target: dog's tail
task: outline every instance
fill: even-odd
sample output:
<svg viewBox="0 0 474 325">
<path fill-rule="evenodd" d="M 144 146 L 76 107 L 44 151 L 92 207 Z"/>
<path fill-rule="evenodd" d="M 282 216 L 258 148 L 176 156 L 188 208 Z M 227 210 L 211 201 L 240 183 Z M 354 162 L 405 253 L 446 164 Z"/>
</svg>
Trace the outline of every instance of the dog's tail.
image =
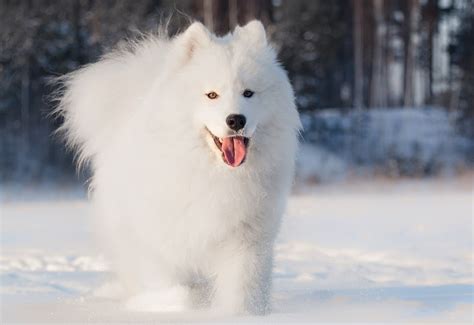
<svg viewBox="0 0 474 325">
<path fill-rule="evenodd" d="M 161 50 L 163 38 L 152 36 L 145 36 L 140 41 L 128 42 L 126 46 L 109 53 L 96 63 L 85 66 L 78 70 L 58 78 L 54 81 L 58 89 L 52 99 L 58 103 L 52 115 L 63 119 L 63 125 L 55 132 L 65 139 L 68 147 L 76 153 L 76 161 L 79 167 L 93 158 L 105 146 L 110 143 L 120 126 L 133 110 L 142 104 L 145 89 L 150 85 L 156 73 L 152 71 L 156 64 L 157 53 Z"/>
<path fill-rule="evenodd" d="M 53 114 L 63 118 L 63 123 L 55 132 L 65 139 L 68 147 L 76 152 L 76 159 L 79 166 L 91 158 L 97 150 L 99 139 L 104 137 L 103 133 L 106 131 L 108 122 L 107 119 L 113 114 L 111 105 L 106 102 L 110 99 L 112 84 L 105 70 L 109 64 L 105 60 L 97 63 L 86 66 L 76 71 L 56 79 L 60 89 L 54 94 L 58 104 Z"/>
</svg>

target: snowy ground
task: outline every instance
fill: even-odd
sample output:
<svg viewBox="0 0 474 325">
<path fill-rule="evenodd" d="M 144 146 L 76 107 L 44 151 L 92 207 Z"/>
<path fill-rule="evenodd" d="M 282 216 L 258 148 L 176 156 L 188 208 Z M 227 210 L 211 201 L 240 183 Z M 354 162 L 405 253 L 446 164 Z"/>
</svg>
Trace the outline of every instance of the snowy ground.
<svg viewBox="0 0 474 325">
<path fill-rule="evenodd" d="M 226 320 L 245 322 L 291 322 L 298 321 L 321 322 L 406 322 L 410 321 L 463 322 L 471 323 L 473 319 L 473 203 L 472 178 L 444 181 L 440 180 L 339 184 L 297 189 L 291 198 L 276 250 L 276 260 L 274 272 L 274 312 L 265 318 L 247 317 Z M 32 193 L 20 199 L 4 190 L 1 211 L 1 257 L 0 262 L 1 322 L 27 321 L 31 322 L 102 321 L 221 321 L 201 311 L 176 314 L 135 313 L 124 311 L 118 302 L 94 296 L 91 292 L 107 280 L 107 265 L 92 246 L 93 238 L 89 225 L 89 208 L 84 196 L 74 191 Z"/>
</svg>

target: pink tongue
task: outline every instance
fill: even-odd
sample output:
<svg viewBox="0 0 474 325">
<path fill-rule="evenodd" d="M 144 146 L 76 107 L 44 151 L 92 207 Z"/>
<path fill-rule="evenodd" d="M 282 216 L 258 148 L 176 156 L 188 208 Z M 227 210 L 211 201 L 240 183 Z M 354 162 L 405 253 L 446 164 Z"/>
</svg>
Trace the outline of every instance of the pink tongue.
<svg viewBox="0 0 474 325">
<path fill-rule="evenodd" d="M 238 166 L 242 163 L 245 158 L 246 154 L 246 148 L 243 137 L 228 137 L 223 139 L 222 145 L 222 149 L 226 163 L 234 167 Z"/>
</svg>

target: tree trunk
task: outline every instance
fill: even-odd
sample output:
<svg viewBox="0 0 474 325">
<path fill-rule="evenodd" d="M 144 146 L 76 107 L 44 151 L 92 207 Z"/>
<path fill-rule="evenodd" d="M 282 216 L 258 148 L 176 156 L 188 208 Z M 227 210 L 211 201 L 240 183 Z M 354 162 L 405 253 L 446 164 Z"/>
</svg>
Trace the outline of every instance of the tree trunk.
<svg viewBox="0 0 474 325">
<path fill-rule="evenodd" d="M 415 35 L 417 31 L 418 24 L 419 4 L 419 0 L 409 0 L 408 3 L 407 18 L 408 16 L 405 38 L 404 85 L 404 107 L 412 107 L 415 103 L 415 89 L 416 55 Z"/>
<path fill-rule="evenodd" d="M 82 54 L 83 50 L 83 47 L 81 33 L 81 23 L 82 19 L 81 14 L 81 4 L 80 0 L 76 0 L 72 7 L 73 11 L 72 15 L 73 19 L 74 37 L 74 41 L 73 54 L 75 59 L 78 63 L 80 65 L 84 64 L 85 62 L 84 58 Z"/>
<path fill-rule="evenodd" d="M 203 18 L 205 26 L 206 26 L 209 30 L 214 31 L 214 0 L 202 0 Z"/>
<path fill-rule="evenodd" d="M 434 46 L 434 40 L 436 32 L 436 25 L 438 18 L 438 5 L 437 0 L 429 0 L 427 6 L 427 27 L 428 31 L 427 40 L 428 69 L 427 98 L 427 103 L 433 104 L 434 94 L 433 90 L 434 76 L 433 56 Z"/>
<path fill-rule="evenodd" d="M 385 61 L 384 56 L 385 53 L 384 48 L 385 48 L 384 44 L 386 37 L 386 24 L 384 18 L 383 0 L 373 0 L 373 6 L 375 26 L 374 49 L 372 76 L 370 99 L 370 107 L 387 107 L 387 91 L 385 87 L 384 78 L 385 71 L 384 66 Z"/>
<path fill-rule="evenodd" d="M 363 85 L 364 81 L 363 70 L 363 55 L 362 18 L 363 12 L 362 1 L 357 0 L 353 0 L 353 35 L 354 57 L 354 88 L 353 103 L 354 107 L 359 109 L 363 107 Z"/>
<path fill-rule="evenodd" d="M 257 19 L 261 20 L 263 24 L 267 25 L 273 22 L 273 5 L 271 0 L 239 0 L 238 3 L 238 20 L 239 24 L 243 25 L 250 21 L 250 20 Z"/>
<path fill-rule="evenodd" d="M 390 20 L 390 16 L 393 11 L 393 4 L 388 3 L 384 1 L 384 14 L 386 27 L 385 34 L 383 42 L 384 46 L 384 51 L 383 58 L 384 56 L 383 69 L 383 86 L 385 90 L 386 100 L 387 107 L 393 106 L 393 98 L 391 90 L 391 72 L 390 70 L 394 61 L 394 57 L 392 51 L 389 40 L 393 32 L 392 25 Z"/>
<path fill-rule="evenodd" d="M 201 14 L 204 22 L 208 29 L 219 35 L 222 35 L 227 33 L 237 25 L 243 25 L 250 21 L 250 20 L 257 19 L 261 20 L 267 26 L 273 22 L 273 4 L 271 0 L 202 0 L 195 2 L 195 13 Z"/>
<path fill-rule="evenodd" d="M 229 27 L 232 28 L 236 28 L 234 27 L 238 25 L 238 0 L 229 0 Z"/>
</svg>

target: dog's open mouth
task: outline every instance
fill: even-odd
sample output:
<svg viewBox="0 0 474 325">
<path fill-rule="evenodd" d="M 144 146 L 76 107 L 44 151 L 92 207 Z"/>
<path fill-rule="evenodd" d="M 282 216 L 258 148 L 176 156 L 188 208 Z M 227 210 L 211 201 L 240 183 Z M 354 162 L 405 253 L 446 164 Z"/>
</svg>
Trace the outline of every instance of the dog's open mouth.
<svg viewBox="0 0 474 325">
<path fill-rule="evenodd" d="M 246 137 L 240 136 L 231 136 L 223 138 L 219 138 L 214 135 L 208 130 L 209 133 L 212 137 L 215 144 L 218 149 L 222 154 L 222 158 L 224 162 L 228 165 L 233 167 L 237 167 L 241 165 L 245 160 L 250 139 Z"/>
</svg>

